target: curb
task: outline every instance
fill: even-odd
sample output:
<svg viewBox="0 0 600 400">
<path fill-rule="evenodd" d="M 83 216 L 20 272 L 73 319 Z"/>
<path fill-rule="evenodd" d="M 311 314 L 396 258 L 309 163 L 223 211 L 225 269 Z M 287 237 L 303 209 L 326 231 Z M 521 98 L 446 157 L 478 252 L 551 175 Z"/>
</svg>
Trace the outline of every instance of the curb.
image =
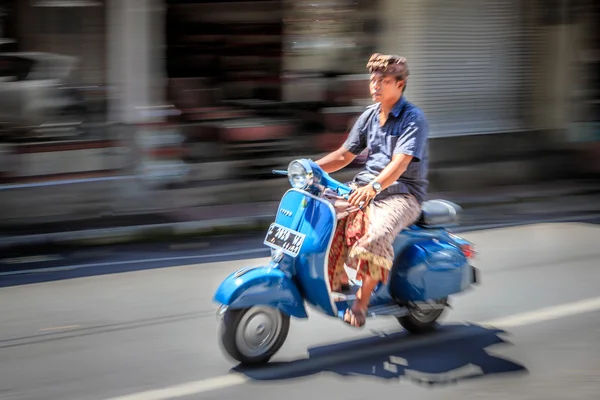
<svg viewBox="0 0 600 400">
<path fill-rule="evenodd" d="M 58 244 L 69 245 L 86 245 L 91 246 L 96 245 L 119 244 L 146 241 L 161 241 L 171 238 L 175 238 L 211 236 L 237 232 L 252 232 L 266 229 L 275 217 L 275 213 L 250 217 L 232 218 L 225 218 L 212 220 L 183 222 L 98 229 L 28 235 L 0 238 L 0 248 L 23 246 Z"/>
<path fill-rule="evenodd" d="M 88 246 L 122 244 L 140 242 L 157 242 L 172 239 L 193 238 L 240 233 L 244 233 L 265 231 L 275 218 L 276 212 L 245 217 L 225 218 L 206 220 L 107 228 L 71 231 L 29 235 L 24 235 L 0 238 L 0 249 L 4 248 L 46 245 L 57 245 Z M 464 212 L 473 211 L 501 206 L 523 204 L 524 202 L 543 203 L 558 197 L 567 197 L 580 195 L 588 191 L 574 190 L 567 193 L 556 193 L 544 196 L 490 196 L 484 199 L 464 199 L 458 203 L 462 208 Z M 600 212 L 600 209 L 594 209 L 593 212 Z M 587 210 L 591 216 L 592 210 Z"/>
</svg>

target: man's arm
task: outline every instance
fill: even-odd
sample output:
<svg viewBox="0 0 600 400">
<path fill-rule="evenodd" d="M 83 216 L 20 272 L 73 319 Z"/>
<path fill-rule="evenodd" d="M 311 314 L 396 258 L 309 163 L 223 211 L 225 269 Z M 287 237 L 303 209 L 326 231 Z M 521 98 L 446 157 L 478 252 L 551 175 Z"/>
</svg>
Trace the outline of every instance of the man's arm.
<svg viewBox="0 0 600 400">
<path fill-rule="evenodd" d="M 394 154 L 390 162 L 382 171 L 375 180 L 381 184 L 382 190 L 386 189 L 400 178 L 401 175 L 405 172 L 413 158 L 413 155 L 401 154 Z"/>
<path fill-rule="evenodd" d="M 395 182 L 406 170 L 412 161 L 420 162 L 424 152 L 428 135 L 428 125 L 423 115 L 421 113 L 409 115 L 399 135 L 400 136 L 393 151 L 392 160 L 383 170 L 375 180 L 381 184 L 382 190 L 385 189 Z"/>
<path fill-rule="evenodd" d="M 345 167 L 351 163 L 357 156 L 342 146 L 338 149 L 328 154 L 322 158 L 316 161 L 316 164 L 320 166 L 325 172 L 330 173 L 335 172 Z"/>
<path fill-rule="evenodd" d="M 395 154 L 390 162 L 382 171 L 375 180 L 381 184 L 383 191 L 387 188 L 399 178 L 406 170 L 413 158 L 412 156 L 404 154 Z M 349 201 L 352 205 L 357 206 L 368 203 L 377 195 L 372 185 L 367 185 L 358 189 L 351 194 L 349 198 Z"/>
<path fill-rule="evenodd" d="M 385 167 L 375 180 L 381 184 L 383 190 L 387 188 L 397 180 L 407 169 L 411 161 L 420 162 L 423 155 L 428 134 L 428 128 L 427 123 L 422 115 L 411 115 L 407 120 L 394 149 L 392 159 L 389 164 Z M 376 193 L 372 185 L 367 185 L 356 190 L 349 198 L 350 203 L 355 206 L 359 206 L 361 203 L 366 204 L 376 197 Z"/>
</svg>

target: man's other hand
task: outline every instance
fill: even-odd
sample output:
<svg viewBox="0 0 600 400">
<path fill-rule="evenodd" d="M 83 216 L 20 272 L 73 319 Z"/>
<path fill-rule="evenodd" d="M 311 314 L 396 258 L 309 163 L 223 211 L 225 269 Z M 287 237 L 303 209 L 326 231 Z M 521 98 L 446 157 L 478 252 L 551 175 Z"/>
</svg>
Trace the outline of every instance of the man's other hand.
<svg viewBox="0 0 600 400">
<path fill-rule="evenodd" d="M 349 200 L 350 204 L 357 207 L 362 207 L 366 206 L 369 202 L 375 198 L 377 193 L 376 192 L 372 185 L 367 185 L 357 189 L 350 195 Z"/>
</svg>

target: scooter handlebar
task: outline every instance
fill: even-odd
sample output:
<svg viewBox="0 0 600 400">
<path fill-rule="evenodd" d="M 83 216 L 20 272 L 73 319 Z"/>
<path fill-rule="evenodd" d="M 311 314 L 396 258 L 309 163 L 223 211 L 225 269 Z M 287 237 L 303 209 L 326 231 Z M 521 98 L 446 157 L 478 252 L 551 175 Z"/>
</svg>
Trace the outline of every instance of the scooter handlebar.
<svg viewBox="0 0 600 400">
<path fill-rule="evenodd" d="M 335 180 L 330 177 L 328 177 L 329 183 L 328 187 L 333 190 L 337 192 L 338 194 L 339 195 L 346 199 L 348 199 L 351 194 L 354 190 L 354 189 Z"/>
<path fill-rule="evenodd" d="M 346 199 L 348 199 L 353 190 L 352 188 L 339 182 L 331 177 L 330 175 L 323 171 L 319 167 L 315 167 L 320 170 L 320 174 L 324 179 L 320 182 L 332 190 L 336 191 L 338 194 Z M 272 173 L 276 175 L 280 175 L 287 176 L 289 172 L 286 170 L 273 170 Z"/>
</svg>

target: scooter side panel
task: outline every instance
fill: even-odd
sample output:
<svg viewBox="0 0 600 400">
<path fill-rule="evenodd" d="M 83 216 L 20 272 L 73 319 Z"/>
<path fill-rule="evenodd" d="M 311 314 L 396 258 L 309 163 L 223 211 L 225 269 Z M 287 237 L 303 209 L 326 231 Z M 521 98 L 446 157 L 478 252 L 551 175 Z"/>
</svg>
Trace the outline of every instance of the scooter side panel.
<svg viewBox="0 0 600 400">
<path fill-rule="evenodd" d="M 295 279 L 306 301 L 326 314 L 336 316 L 335 305 L 331 300 L 327 272 L 327 261 L 329 246 L 331 242 L 336 224 L 334 209 L 330 203 L 324 200 L 305 192 L 292 189 L 285 194 L 280 204 L 280 210 L 277 214 L 276 222 L 306 235 L 305 240 L 298 256 L 295 260 Z"/>
<path fill-rule="evenodd" d="M 412 240 L 403 248 L 396 258 L 390 277 L 390 290 L 394 298 L 403 301 L 423 301 L 440 299 L 464 291 L 470 287 L 472 280 L 472 270 L 467 259 L 458 248 L 440 238 L 422 236 L 417 233 L 407 232 L 407 236 L 412 236 Z"/>
<path fill-rule="evenodd" d="M 242 269 L 228 276 L 217 289 L 214 300 L 231 308 L 244 308 L 259 305 L 271 306 L 279 309 L 288 315 L 300 318 L 307 318 L 303 299 L 295 283 L 282 271 L 276 268 L 268 267 L 255 267 L 257 268 Z"/>
<path fill-rule="evenodd" d="M 281 200 L 278 212 L 276 216 L 275 222 L 283 226 L 297 231 L 306 235 L 300 254 L 307 253 L 318 253 L 327 251 L 328 245 L 330 241 L 330 231 L 332 233 L 335 216 L 329 208 L 329 203 L 305 192 L 292 189 L 287 192 Z"/>
</svg>

